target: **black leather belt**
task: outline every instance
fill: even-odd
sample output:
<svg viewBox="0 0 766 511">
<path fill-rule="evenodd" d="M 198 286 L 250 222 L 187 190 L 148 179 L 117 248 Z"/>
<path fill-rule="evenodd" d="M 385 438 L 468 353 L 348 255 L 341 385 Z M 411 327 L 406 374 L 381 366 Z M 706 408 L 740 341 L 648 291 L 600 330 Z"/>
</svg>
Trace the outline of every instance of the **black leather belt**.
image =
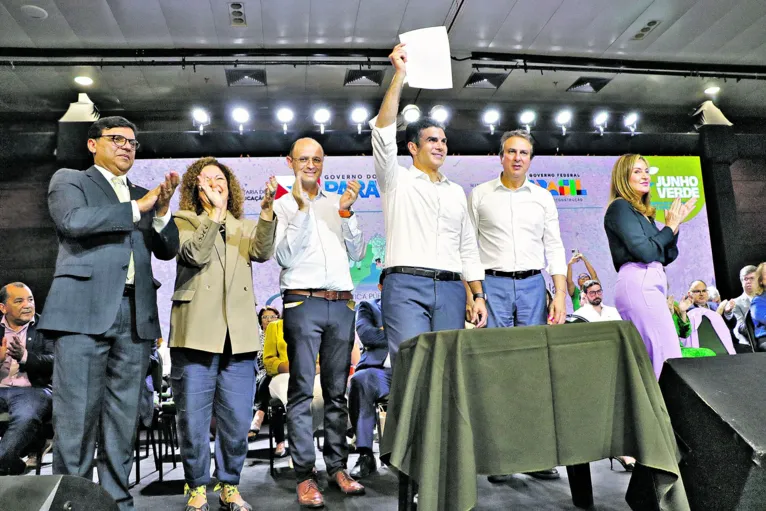
<svg viewBox="0 0 766 511">
<path fill-rule="evenodd" d="M 383 274 L 386 276 L 393 273 L 398 273 L 424 277 L 440 281 L 455 281 L 462 280 L 462 277 L 460 273 L 450 271 L 429 269 L 416 267 L 402 266 L 395 266 L 383 269 Z"/>
<path fill-rule="evenodd" d="M 506 272 L 495 270 L 485 270 L 485 275 L 489 275 L 497 277 L 502 277 L 514 279 L 524 279 L 540 274 L 542 270 L 531 270 L 511 272 Z"/>
<path fill-rule="evenodd" d="M 135 285 L 131 284 L 126 284 L 123 291 L 123 296 L 135 296 Z"/>
</svg>

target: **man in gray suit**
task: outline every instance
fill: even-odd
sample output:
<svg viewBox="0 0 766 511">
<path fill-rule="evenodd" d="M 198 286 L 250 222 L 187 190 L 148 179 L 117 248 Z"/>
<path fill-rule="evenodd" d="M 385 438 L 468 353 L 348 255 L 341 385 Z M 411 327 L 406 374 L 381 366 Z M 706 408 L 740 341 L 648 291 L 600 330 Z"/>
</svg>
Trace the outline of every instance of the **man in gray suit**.
<svg viewBox="0 0 766 511">
<path fill-rule="evenodd" d="M 724 313 L 724 318 L 729 322 L 733 317 L 736 318 L 736 325 L 732 331 L 740 344 L 750 345 L 746 332 L 745 317 L 749 310 L 751 301 L 755 291 L 754 287 L 756 267 L 751 264 L 742 268 L 740 272 L 740 279 L 743 289 L 743 294 L 732 300 L 735 306 L 731 308 L 728 303 Z"/>
<path fill-rule="evenodd" d="M 176 224 L 170 220 L 169 202 L 179 182 L 179 175 L 171 171 L 159 186 L 149 191 L 133 184 L 125 177 L 133 164 L 137 147 L 135 125 L 121 117 L 106 117 L 95 122 L 89 129 L 87 147 L 94 157 L 94 165 L 85 171 L 61 169 L 52 176 L 48 192 L 48 206 L 57 230 L 59 248 L 54 277 L 38 328 L 55 340 L 53 414 L 55 437 L 53 473 L 92 477 L 94 450 L 98 441 L 97 469 L 100 483 L 117 502 L 121 510 L 133 510 L 133 501 L 128 490 L 128 477 L 132 467 L 139 397 L 149 362 L 152 341 L 161 337 L 155 291 L 160 284 L 152 277 L 151 254 L 164 261 L 174 258 L 180 246 Z"/>
</svg>

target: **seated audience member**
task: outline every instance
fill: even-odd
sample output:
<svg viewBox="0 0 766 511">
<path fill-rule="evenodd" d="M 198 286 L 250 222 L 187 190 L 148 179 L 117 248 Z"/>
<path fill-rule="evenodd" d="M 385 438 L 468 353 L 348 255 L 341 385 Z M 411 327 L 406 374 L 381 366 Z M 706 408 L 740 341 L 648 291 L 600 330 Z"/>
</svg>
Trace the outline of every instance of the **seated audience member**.
<svg viewBox="0 0 766 511">
<path fill-rule="evenodd" d="M 766 351 L 766 292 L 766 263 L 760 263 L 755 271 L 754 296 L 751 301 L 750 310 L 754 326 L 755 336 L 755 342 L 757 351 Z"/>
<path fill-rule="evenodd" d="M 270 396 L 280 400 L 286 410 L 287 406 L 287 398 L 289 378 L 289 363 L 287 351 L 287 345 L 284 337 L 283 320 L 279 319 L 270 323 L 267 327 L 264 342 L 263 359 L 267 374 L 271 379 L 269 386 Z M 311 406 L 313 421 L 313 431 L 317 431 L 322 425 L 324 404 L 321 387 L 318 363 L 315 378 Z M 274 414 L 270 426 L 273 430 L 276 444 L 275 455 L 280 456 L 286 456 L 284 426 L 284 418 L 280 409 L 279 414 Z"/>
<path fill-rule="evenodd" d="M 740 344 L 749 345 L 749 340 L 747 336 L 747 328 L 745 322 L 745 316 L 750 309 L 751 301 L 755 294 L 756 266 L 749 265 L 742 268 L 740 272 L 740 279 L 743 289 L 742 295 L 729 301 L 723 315 L 725 320 L 730 321 L 735 320 L 735 324 L 733 328 L 733 333 Z M 730 302 L 734 302 L 733 307 Z"/>
<path fill-rule="evenodd" d="M 712 286 L 708 287 L 709 302 L 714 303 L 720 306 L 721 302 L 721 297 L 719 292 L 716 287 Z"/>
<path fill-rule="evenodd" d="M 376 423 L 375 410 L 375 402 L 388 394 L 392 375 L 388 355 L 388 345 L 384 331 L 380 299 L 369 302 L 360 302 L 356 315 L 356 330 L 364 350 L 351 379 L 348 401 L 351 424 L 356 436 L 356 444 L 359 457 L 351 475 L 355 479 L 365 478 L 378 470 L 372 449 L 373 431 Z M 378 289 L 382 291 L 383 273 L 379 279 Z"/>
<path fill-rule="evenodd" d="M 710 301 L 707 284 L 705 282 L 700 280 L 695 280 L 691 285 L 688 294 L 693 303 L 689 310 L 699 307 L 706 308 L 715 311 L 718 309 L 718 304 L 714 302 Z"/>
<path fill-rule="evenodd" d="M 263 361 L 263 350 L 266 327 L 272 322 L 280 318 L 279 312 L 275 307 L 267 306 L 261 309 L 258 314 L 259 322 L 261 326 L 260 337 L 260 348 L 255 359 L 256 387 L 254 407 L 255 411 L 248 436 L 248 440 L 254 440 L 260 431 L 270 399 L 269 385 L 271 381 L 271 377 L 267 373 Z"/>
<path fill-rule="evenodd" d="M 586 298 L 586 302 L 576 311 L 575 315 L 584 318 L 590 322 L 609 321 L 621 321 L 622 319 L 617 309 L 603 304 L 603 292 L 602 287 L 598 281 L 594 280 L 588 280 L 583 284 L 582 289 Z"/>
<path fill-rule="evenodd" d="M 689 296 L 685 296 L 680 302 L 676 302 L 673 296 L 669 295 L 667 299 L 667 303 L 673 319 L 676 332 L 679 338 L 688 338 L 691 333 L 691 324 L 688 318 L 687 312 L 692 305 L 692 300 Z"/>
<path fill-rule="evenodd" d="M 37 435 L 44 421 L 51 416 L 52 403 L 51 386 L 54 352 L 54 341 L 50 338 L 46 339 L 35 329 L 39 317 L 35 313 L 34 297 L 30 289 L 22 282 L 14 282 L 0 288 L 0 313 L 4 314 L 0 322 L 3 336 L 0 348 L 0 413 L 9 413 L 9 420 L 7 429 L 0 439 L 0 475 L 18 475 L 25 471 L 26 465 L 21 457 Z"/>
<path fill-rule="evenodd" d="M 598 276 L 595 270 L 583 254 L 578 252 L 574 254 L 568 263 L 567 270 L 567 289 L 568 293 L 571 298 L 573 306 L 573 311 L 577 311 L 582 306 L 582 286 L 587 281 L 598 281 Z M 576 287 L 573 280 L 572 273 L 572 266 L 579 261 L 582 261 L 585 265 L 587 272 L 579 274 Z"/>
</svg>

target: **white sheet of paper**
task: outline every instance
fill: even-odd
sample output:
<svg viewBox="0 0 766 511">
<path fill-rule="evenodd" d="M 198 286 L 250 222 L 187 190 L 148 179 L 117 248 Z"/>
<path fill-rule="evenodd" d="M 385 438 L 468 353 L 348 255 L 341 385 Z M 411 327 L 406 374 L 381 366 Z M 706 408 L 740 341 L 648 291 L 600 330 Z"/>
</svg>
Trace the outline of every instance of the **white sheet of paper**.
<svg viewBox="0 0 766 511">
<path fill-rule="evenodd" d="M 407 61 L 406 65 L 407 81 L 410 87 L 426 89 L 452 89 L 451 57 L 448 37 L 446 27 L 439 26 L 415 30 L 399 35 L 400 41 L 406 44 Z"/>
</svg>

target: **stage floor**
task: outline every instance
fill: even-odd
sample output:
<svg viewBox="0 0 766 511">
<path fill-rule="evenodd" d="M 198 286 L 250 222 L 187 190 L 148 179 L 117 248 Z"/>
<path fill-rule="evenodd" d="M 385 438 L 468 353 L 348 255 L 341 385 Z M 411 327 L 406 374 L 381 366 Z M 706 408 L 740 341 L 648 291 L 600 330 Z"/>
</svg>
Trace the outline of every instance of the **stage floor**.
<svg viewBox="0 0 766 511">
<path fill-rule="evenodd" d="M 483 475 L 478 478 L 478 510 L 576 510 L 571 501 L 566 470 L 559 466 L 560 480 L 543 481 L 524 475 L 515 475 L 508 483 L 493 485 Z M 299 509 L 296 498 L 294 474 L 288 466 L 288 458 L 275 460 L 279 471 L 275 480 L 269 475 L 267 424 L 257 440 L 251 443 L 240 486 L 241 494 L 259 511 L 283 511 L 287 509 Z M 132 488 L 137 511 L 178 511 L 184 509 L 183 485 L 183 472 L 180 462 L 175 470 L 169 461 L 163 465 L 164 480 L 160 483 L 150 451 L 150 458 L 141 459 L 141 481 Z M 338 490 L 321 481 L 324 492 L 326 509 L 393 511 L 397 509 L 397 477 L 384 466 L 373 476 L 363 482 L 367 490 L 366 495 L 358 497 L 344 497 Z M 608 459 L 591 463 L 595 510 L 629 510 L 624 497 L 630 477 L 615 461 L 615 471 L 610 471 Z M 208 499 L 212 509 L 218 509 L 212 483 L 209 487 Z M 51 453 L 44 457 L 43 475 L 51 474 Z M 317 467 L 323 482 L 326 476 L 319 451 Z M 356 462 L 356 455 L 351 454 L 349 468 Z M 131 484 L 135 483 L 135 467 L 130 477 Z M 34 478 L 34 471 L 29 476 Z"/>
</svg>

